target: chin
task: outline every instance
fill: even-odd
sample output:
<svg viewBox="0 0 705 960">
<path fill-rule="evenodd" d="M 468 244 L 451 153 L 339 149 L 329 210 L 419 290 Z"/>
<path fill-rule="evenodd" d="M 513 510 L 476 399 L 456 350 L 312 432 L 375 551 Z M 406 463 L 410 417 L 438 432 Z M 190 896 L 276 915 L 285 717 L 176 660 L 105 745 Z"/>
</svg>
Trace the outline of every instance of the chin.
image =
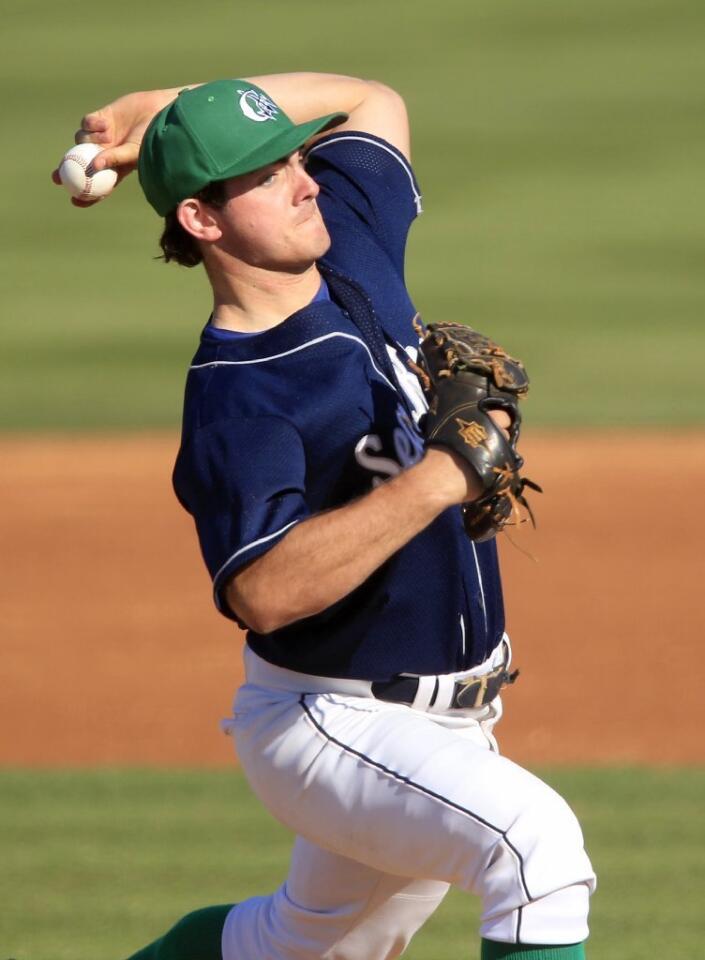
<svg viewBox="0 0 705 960">
<path fill-rule="evenodd" d="M 299 240 L 296 260 L 301 268 L 305 269 L 313 263 L 325 255 L 330 248 L 331 244 L 331 239 L 325 226 L 320 220 L 320 228 L 312 232 L 310 238 L 309 236 L 304 244 Z"/>
<path fill-rule="evenodd" d="M 321 238 L 321 241 L 318 248 L 318 251 L 315 255 L 314 259 L 317 260 L 324 256 L 329 250 L 331 245 L 331 240 L 326 230 L 325 236 Z"/>
</svg>

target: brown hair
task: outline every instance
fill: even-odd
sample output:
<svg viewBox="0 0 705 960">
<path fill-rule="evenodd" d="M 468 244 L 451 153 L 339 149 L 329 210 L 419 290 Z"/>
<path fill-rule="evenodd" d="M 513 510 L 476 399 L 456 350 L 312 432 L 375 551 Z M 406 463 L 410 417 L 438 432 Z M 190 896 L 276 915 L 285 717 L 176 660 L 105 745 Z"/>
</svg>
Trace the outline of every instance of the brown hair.
<svg viewBox="0 0 705 960">
<path fill-rule="evenodd" d="M 160 258 L 166 262 L 175 261 L 182 266 L 191 267 L 195 266 L 202 262 L 202 253 L 198 242 L 195 237 L 181 226 L 175 210 L 169 212 L 164 218 L 164 228 L 159 243 L 163 253 Z M 198 199 L 217 208 L 224 206 L 226 199 L 225 181 L 215 181 L 208 184 L 193 196 Z"/>
</svg>

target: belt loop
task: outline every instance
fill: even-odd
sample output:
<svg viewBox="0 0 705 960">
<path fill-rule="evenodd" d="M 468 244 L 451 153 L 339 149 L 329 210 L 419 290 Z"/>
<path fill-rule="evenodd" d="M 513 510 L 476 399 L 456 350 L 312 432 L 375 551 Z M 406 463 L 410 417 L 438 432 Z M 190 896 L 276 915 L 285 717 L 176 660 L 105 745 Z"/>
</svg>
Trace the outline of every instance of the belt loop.
<svg viewBox="0 0 705 960">
<path fill-rule="evenodd" d="M 502 643 L 504 659 L 504 666 L 508 669 L 512 660 L 512 650 L 511 641 L 509 635 L 505 632 L 502 639 Z"/>
<path fill-rule="evenodd" d="M 455 689 L 455 681 L 453 675 L 440 675 L 438 678 L 438 692 L 434 702 L 428 711 L 435 713 L 444 713 L 452 706 Z"/>
<path fill-rule="evenodd" d="M 411 706 L 415 709 L 425 712 L 428 708 L 432 697 L 436 687 L 436 677 L 432 676 L 422 676 L 418 678 L 419 682 L 417 691 Z"/>
</svg>

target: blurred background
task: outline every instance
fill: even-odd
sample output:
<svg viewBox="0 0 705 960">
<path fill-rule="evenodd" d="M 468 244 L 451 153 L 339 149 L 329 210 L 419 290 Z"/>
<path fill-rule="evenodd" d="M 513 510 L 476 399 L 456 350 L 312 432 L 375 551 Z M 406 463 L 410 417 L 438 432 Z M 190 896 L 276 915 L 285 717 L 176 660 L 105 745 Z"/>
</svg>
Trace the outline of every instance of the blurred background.
<svg viewBox="0 0 705 960">
<path fill-rule="evenodd" d="M 183 371 L 208 308 L 204 278 L 154 262 L 160 225 L 132 177 L 114 200 L 87 211 L 73 209 L 47 176 L 71 142 L 82 115 L 125 92 L 241 74 L 313 69 L 380 78 L 404 92 L 414 130 L 413 158 L 425 199 L 425 214 L 412 232 L 408 272 L 410 287 L 425 318 L 463 320 L 491 330 L 524 357 L 533 377 L 532 416 L 537 423 L 701 424 L 705 383 L 701 373 L 705 241 L 703 230 L 705 139 L 702 122 L 705 63 L 702 54 L 703 8 L 696 0 L 597 0 L 593 3 L 447 0 L 382 3 L 360 0 L 339 7 L 322 2 L 134 2 L 96 7 L 42 0 L 4 0 L 3 19 L 5 233 L 2 262 L 3 336 L 0 416 L 5 429 L 140 427 L 178 424 Z"/>
<path fill-rule="evenodd" d="M 486 331 L 524 360 L 533 380 L 525 436 L 532 472 L 546 486 L 536 538 L 527 545 L 544 559 L 539 567 L 505 546 L 509 610 L 524 630 L 526 676 L 511 694 L 517 720 L 507 717 L 508 752 L 556 785 L 578 811 L 602 884 L 594 900 L 592 956 L 606 960 L 687 955 L 702 944 L 705 872 L 702 800 L 705 783 L 700 636 L 705 625 L 698 594 L 702 558 L 699 501 L 705 486 L 704 269 L 705 9 L 698 0 L 535 0 L 458 0 L 326 3 L 321 0 L 187 3 L 179 0 L 96 6 L 40 0 L 4 0 L 0 68 L 4 82 L 4 241 L 0 267 L 0 526 L 3 570 L 0 611 L 4 696 L 0 698 L 1 958 L 75 960 L 127 955 L 190 909 L 270 890 L 284 875 L 290 838 L 254 801 L 216 731 L 238 668 L 241 638 L 209 608 L 208 585 L 188 519 L 173 501 L 168 477 L 177 443 L 184 375 L 211 304 L 203 275 L 155 261 L 160 224 L 132 176 L 109 201 L 77 211 L 49 179 L 85 113 L 129 91 L 231 76 L 314 69 L 380 79 L 404 93 L 411 117 L 413 161 L 424 197 L 424 213 L 412 230 L 407 265 L 408 286 L 425 320 L 458 320 Z M 454 892 L 407 952 L 413 960 L 477 955 L 477 905 Z M 569 602 L 570 620 L 555 618 L 557 596 Z"/>
</svg>

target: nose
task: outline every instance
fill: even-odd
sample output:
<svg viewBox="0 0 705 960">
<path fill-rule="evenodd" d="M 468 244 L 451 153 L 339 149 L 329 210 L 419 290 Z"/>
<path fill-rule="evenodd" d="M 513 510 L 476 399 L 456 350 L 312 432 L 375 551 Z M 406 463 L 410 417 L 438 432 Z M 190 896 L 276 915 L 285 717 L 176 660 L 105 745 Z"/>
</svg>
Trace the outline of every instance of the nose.
<svg viewBox="0 0 705 960">
<path fill-rule="evenodd" d="M 316 198 L 320 190 L 319 186 L 313 178 L 306 171 L 303 161 L 297 159 L 294 173 L 295 177 L 294 198 L 297 204 Z"/>
</svg>

